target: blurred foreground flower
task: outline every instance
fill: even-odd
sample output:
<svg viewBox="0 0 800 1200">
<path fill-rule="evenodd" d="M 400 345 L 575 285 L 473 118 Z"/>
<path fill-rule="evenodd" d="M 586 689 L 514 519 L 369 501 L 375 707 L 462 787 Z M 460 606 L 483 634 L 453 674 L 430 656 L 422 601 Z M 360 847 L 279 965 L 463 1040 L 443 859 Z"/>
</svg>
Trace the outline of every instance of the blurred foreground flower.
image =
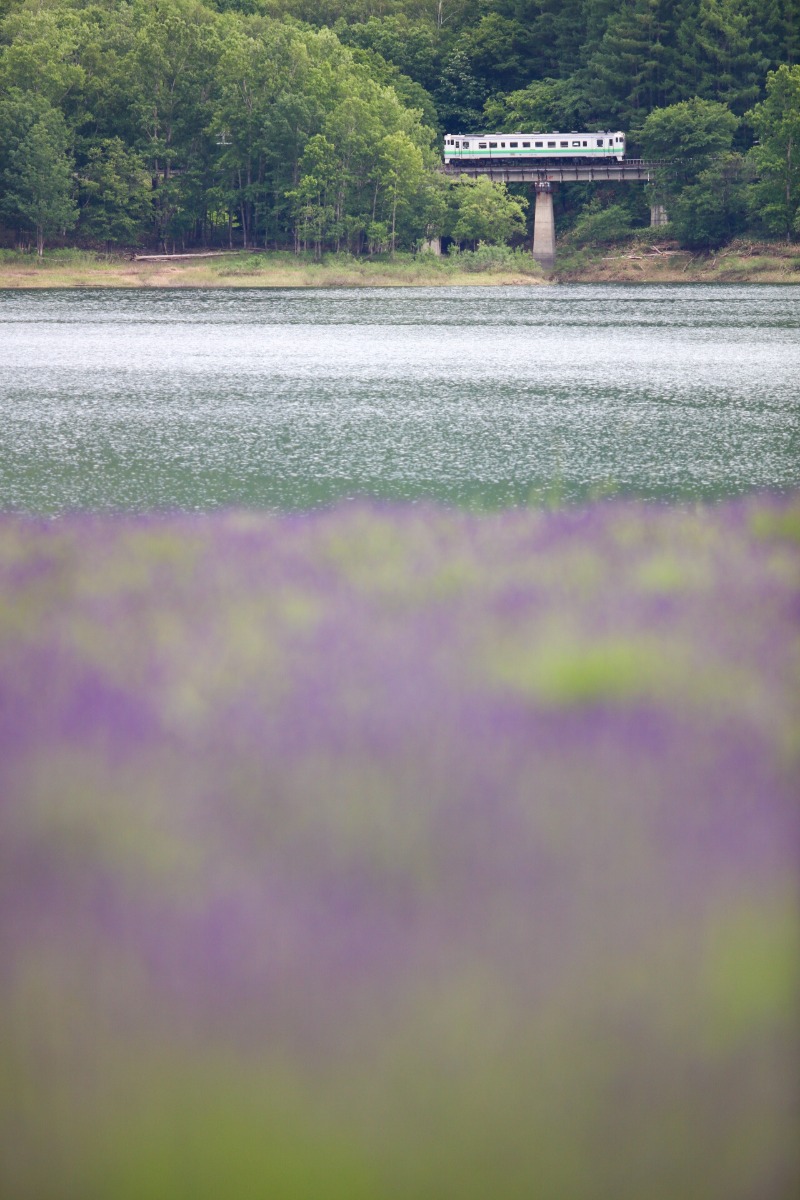
<svg viewBox="0 0 800 1200">
<path fill-rule="evenodd" d="M 225 515 L 0 521 L 0 854 L 1 923 L 0 1194 L 18 1200 L 435 1199 L 638 1200 L 790 1200 L 798 1185 L 798 710 L 800 515 L 796 502 L 758 499 L 694 512 L 611 503 L 577 512 L 478 516 L 437 510 L 350 507 L 305 516 Z"/>
</svg>

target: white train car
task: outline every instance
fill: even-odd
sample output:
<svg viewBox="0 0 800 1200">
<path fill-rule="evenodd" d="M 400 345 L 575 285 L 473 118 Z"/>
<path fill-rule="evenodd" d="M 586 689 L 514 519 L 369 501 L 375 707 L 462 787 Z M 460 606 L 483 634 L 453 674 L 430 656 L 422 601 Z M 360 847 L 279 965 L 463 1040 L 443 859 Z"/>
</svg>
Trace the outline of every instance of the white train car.
<svg viewBox="0 0 800 1200">
<path fill-rule="evenodd" d="M 556 158 L 563 160 L 611 159 L 623 161 L 626 150 L 626 135 L 623 131 L 602 132 L 539 133 L 520 133 L 446 134 L 444 140 L 444 163 L 509 160 L 551 159 Z"/>
</svg>

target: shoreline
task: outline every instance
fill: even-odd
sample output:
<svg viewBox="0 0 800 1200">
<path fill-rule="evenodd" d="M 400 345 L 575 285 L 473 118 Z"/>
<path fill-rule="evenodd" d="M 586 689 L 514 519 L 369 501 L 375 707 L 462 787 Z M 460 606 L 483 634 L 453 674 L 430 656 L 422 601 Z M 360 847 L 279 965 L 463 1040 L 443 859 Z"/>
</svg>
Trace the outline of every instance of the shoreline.
<svg viewBox="0 0 800 1200">
<path fill-rule="evenodd" d="M 0 254 L 0 290 L 63 288 L 297 288 L 550 286 L 560 284 L 754 283 L 769 284 L 800 284 L 800 246 L 733 245 L 715 254 L 700 255 L 678 249 L 653 250 L 651 246 L 626 245 L 577 252 L 565 246 L 554 270 L 545 271 L 531 261 L 530 269 L 519 270 L 519 264 L 491 264 L 479 269 L 466 263 L 430 256 L 404 257 L 395 262 L 339 259 L 312 263 L 283 253 L 268 254 L 237 251 L 215 255 L 134 259 L 83 251 L 52 251 L 40 262 L 29 254 Z"/>
<path fill-rule="evenodd" d="M 40 263 L 31 255 L 0 258 L 0 289 L 93 288 L 161 289 L 178 288 L 323 288 L 489 286 L 547 286 L 552 282 L 532 259 L 525 271 L 506 266 L 470 270 L 460 264 L 426 255 L 404 258 L 395 262 L 360 260 L 308 261 L 283 253 L 268 254 L 236 251 L 211 257 L 187 254 L 184 259 L 164 256 L 163 262 L 148 256 L 140 260 L 80 252 L 53 252 Z"/>
</svg>

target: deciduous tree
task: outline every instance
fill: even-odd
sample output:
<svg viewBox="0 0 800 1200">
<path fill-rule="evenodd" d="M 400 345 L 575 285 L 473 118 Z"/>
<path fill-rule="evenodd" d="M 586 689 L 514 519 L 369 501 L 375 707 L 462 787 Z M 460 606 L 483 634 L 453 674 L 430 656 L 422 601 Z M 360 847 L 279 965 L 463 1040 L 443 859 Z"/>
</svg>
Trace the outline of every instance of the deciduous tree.
<svg viewBox="0 0 800 1200">
<path fill-rule="evenodd" d="M 458 186 L 457 205 L 457 216 L 452 229 L 452 236 L 457 241 L 465 241 L 473 243 L 506 244 L 513 236 L 523 234 L 525 230 L 525 213 L 528 202 L 523 198 L 510 196 L 504 184 L 494 183 L 484 176 L 473 180 L 462 178 Z"/>
<path fill-rule="evenodd" d="M 730 151 L 739 120 L 723 103 L 699 99 L 694 99 L 652 111 L 644 122 L 640 139 L 646 159 L 663 161 L 654 185 L 654 193 L 666 203 L 672 226 L 683 244 L 691 248 L 710 248 L 718 246 L 741 230 L 746 207 L 742 158 Z"/>
<path fill-rule="evenodd" d="M 751 190 L 751 207 L 755 218 L 770 232 L 785 236 L 788 241 L 800 230 L 800 65 L 783 65 L 767 77 L 767 97 L 745 116 L 757 135 L 758 142 L 749 156 L 759 176 Z"/>
<path fill-rule="evenodd" d="M 74 165 L 69 152 L 69 133 L 62 114 L 42 98 L 18 93 L 0 104 L 0 179 L 2 183 L 2 210 L 11 221 L 35 231 L 38 255 L 42 256 L 46 238 L 55 233 L 70 230 L 77 221 L 78 211 L 75 199 Z"/>
</svg>

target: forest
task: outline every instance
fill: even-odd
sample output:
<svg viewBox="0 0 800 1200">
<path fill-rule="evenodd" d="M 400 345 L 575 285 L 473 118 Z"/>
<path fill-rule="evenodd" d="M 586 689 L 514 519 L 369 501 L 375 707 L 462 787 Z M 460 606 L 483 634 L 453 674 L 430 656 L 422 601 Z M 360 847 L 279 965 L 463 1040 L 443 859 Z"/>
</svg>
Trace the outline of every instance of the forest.
<svg viewBox="0 0 800 1200">
<path fill-rule="evenodd" d="M 531 129 L 625 129 L 630 152 L 664 164 L 650 186 L 574 185 L 558 190 L 559 225 L 587 243 L 615 239 L 648 222 L 650 201 L 666 205 L 672 235 L 685 248 L 713 249 L 744 233 L 791 241 L 800 239 L 800 0 L 479 0 L 205 0 L 0 0 L 0 244 L 8 247 L 83 246 L 101 249 L 235 247 L 378 255 L 417 249 L 434 236 L 462 245 L 522 243 L 530 234 L 532 215 L 525 188 L 446 178 L 439 170 L 443 132 Z"/>
</svg>

